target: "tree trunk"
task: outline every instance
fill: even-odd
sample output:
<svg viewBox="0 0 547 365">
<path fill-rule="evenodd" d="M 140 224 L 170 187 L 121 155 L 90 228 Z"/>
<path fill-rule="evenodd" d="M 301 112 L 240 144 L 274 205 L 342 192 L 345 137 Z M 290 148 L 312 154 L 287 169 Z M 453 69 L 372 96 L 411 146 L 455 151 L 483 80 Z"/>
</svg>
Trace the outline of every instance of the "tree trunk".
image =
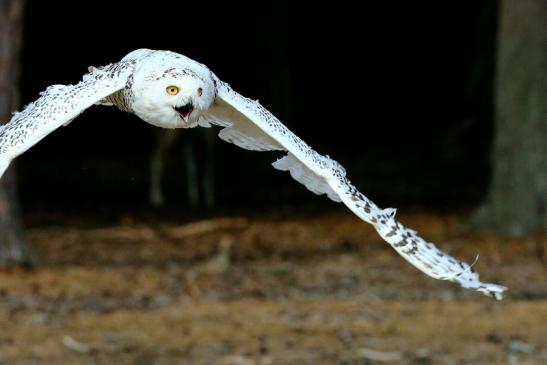
<svg viewBox="0 0 547 365">
<path fill-rule="evenodd" d="M 19 101 L 18 81 L 19 77 L 19 59 L 22 34 L 22 20 L 24 0 L 0 0 L 0 121 L 9 121 L 12 112 L 18 107 Z M 23 237 L 21 220 L 16 197 L 16 186 L 13 162 L 0 181 L 0 264 L 31 264 L 29 245 Z"/>
<path fill-rule="evenodd" d="M 477 213 L 477 222 L 483 228 L 493 229 L 499 233 L 515 236 L 538 233 L 547 228 L 547 0 L 501 0 L 497 65 L 495 136 L 492 160 L 493 173 L 491 187 L 486 203 Z"/>
</svg>

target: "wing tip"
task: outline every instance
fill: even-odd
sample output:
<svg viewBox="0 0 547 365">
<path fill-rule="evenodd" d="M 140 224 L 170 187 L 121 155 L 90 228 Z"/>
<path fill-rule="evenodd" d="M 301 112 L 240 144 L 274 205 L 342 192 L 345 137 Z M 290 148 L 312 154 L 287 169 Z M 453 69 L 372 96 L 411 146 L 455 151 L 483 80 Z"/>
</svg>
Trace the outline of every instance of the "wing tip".
<svg viewBox="0 0 547 365">
<path fill-rule="evenodd" d="M 3 158 L 0 158 L 0 178 L 2 177 L 5 171 L 6 171 L 10 164 L 11 160 Z"/>
<path fill-rule="evenodd" d="M 505 293 L 508 289 L 507 287 L 500 285 L 488 283 L 486 284 L 482 284 L 477 290 L 484 294 L 488 296 L 493 297 L 497 300 L 500 301 L 505 298 L 504 297 Z"/>
<path fill-rule="evenodd" d="M 482 293 L 487 296 L 492 297 L 499 301 L 503 299 L 506 292 L 509 288 L 502 285 L 491 283 L 485 283 L 480 281 L 478 273 L 472 272 L 473 275 L 455 278 L 449 279 L 448 280 L 454 281 L 460 284 L 463 288 L 475 290 Z"/>
</svg>

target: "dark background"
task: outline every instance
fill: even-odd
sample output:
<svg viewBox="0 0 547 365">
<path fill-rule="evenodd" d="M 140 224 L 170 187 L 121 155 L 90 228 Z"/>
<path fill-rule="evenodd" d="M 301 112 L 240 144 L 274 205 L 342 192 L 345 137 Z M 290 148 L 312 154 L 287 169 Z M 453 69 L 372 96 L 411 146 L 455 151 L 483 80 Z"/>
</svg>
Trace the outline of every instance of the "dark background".
<svg viewBox="0 0 547 365">
<path fill-rule="evenodd" d="M 380 205 L 411 206 L 442 210 L 471 208 L 484 197 L 489 175 L 489 149 L 492 137 L 492 95 L 494 64 L 496 7 L 494 1 L 432 2 L 425 3 L 370 1 L 313 6 L 281 2 L 272 7 L 260 2 L 218 4 L 210 2 L 156 1 L 145 4 L 95 1 L 63 3 L 28 1 L 23 53 L 22 101 L 27 104 L 51 83 L 76 83 L 89 65 L 102 65 L 117 61 L 136 48 L 166 49 L 182 53 L 207 65 L 221 78 L 245 96 L 257 99 L 320 153 L 329 154 L 347 168 L 349 177 L 361 190 Z M 148 208 L 148 163 L 153 149 L 155 128 L 111 107 L 92 107 L 68 126 L 55 132 L 18 159 L 20 195 L 25 211 L 43 208 L 87 210 Z M 329 203 L 325 198 L 316 198 L 288 176 L 269 166 L 280 155 L 245 151 L 219 140 L 216 153 L 218 204 L 220 208 L 302 207 Z M 165 186 L 169 210 L 187 209 L 181 156 L 181 144 L 192 137 L 200 142 L 200 131 L 189 129 L 171 152 Z"/>
</svg>

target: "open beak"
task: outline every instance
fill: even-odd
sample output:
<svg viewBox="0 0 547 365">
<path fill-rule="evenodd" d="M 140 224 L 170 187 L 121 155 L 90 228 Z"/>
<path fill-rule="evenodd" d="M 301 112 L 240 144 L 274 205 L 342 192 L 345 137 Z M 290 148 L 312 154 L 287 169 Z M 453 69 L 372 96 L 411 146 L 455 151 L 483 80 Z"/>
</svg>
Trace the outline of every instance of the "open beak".
<svg viewBox="0 0 547 365">
<path fill-rule="evenodd" d="M 190 115 L 194 109 L 192 102 L 190 102 L 185 105 L 178 107 L 173 108 L 179 113 L 179 114 L 184 121 L 187 121 Z"/>
</svg>

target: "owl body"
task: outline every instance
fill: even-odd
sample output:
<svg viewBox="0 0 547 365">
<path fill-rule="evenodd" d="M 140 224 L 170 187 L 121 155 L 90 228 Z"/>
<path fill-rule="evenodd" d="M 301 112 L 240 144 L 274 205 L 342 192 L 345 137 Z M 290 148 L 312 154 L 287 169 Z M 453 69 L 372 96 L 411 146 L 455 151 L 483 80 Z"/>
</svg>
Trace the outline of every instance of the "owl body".
<svg viewBox="0 0 547 365">
<path fill-rule="evenodd" d="M 285 155 L 273 163 L 274 168 L 289 172 L 292 177 L 314 193 L 320 195 L 324 194 L 334 201 L 343 203 L 362 220 L 373 225 L 380 236 L 407 261 L 426 274 L 434 278 L 456 282 L 465 288 L 470 288 L 500 300 L 506 288 L 500 285 L 480 282 L 478 275 L 469 264 L 458 260 L 441 251 L 432 243 L 425 240 L 415 231 L 406 227 L 395 219 L 396 210 L 391 208 L 381 209 L 357 189 L 347 177 L 345 169 L 335 161 L 318 153 L 286 127 L 271 113 L 254 100 L 244 97 L 220 80 L 204 65 L 174 52 L 140 49 L 130 53 L 117 63 L 91 69 L 77 85 L 53 85 L 41 94 L 40 98 L 12 117 L 8 123 L 0 128 L 0 177 L 13 159 L 28 149 L 54 130 L 69 123 L 92 104 L 116 105 L 121 110 L 135 114 L 147 123 L 164 128 L 179 128 L 220 126 L 219 138 L 243 148 L 255 151 L 282 151 Z"/>
</svg>

